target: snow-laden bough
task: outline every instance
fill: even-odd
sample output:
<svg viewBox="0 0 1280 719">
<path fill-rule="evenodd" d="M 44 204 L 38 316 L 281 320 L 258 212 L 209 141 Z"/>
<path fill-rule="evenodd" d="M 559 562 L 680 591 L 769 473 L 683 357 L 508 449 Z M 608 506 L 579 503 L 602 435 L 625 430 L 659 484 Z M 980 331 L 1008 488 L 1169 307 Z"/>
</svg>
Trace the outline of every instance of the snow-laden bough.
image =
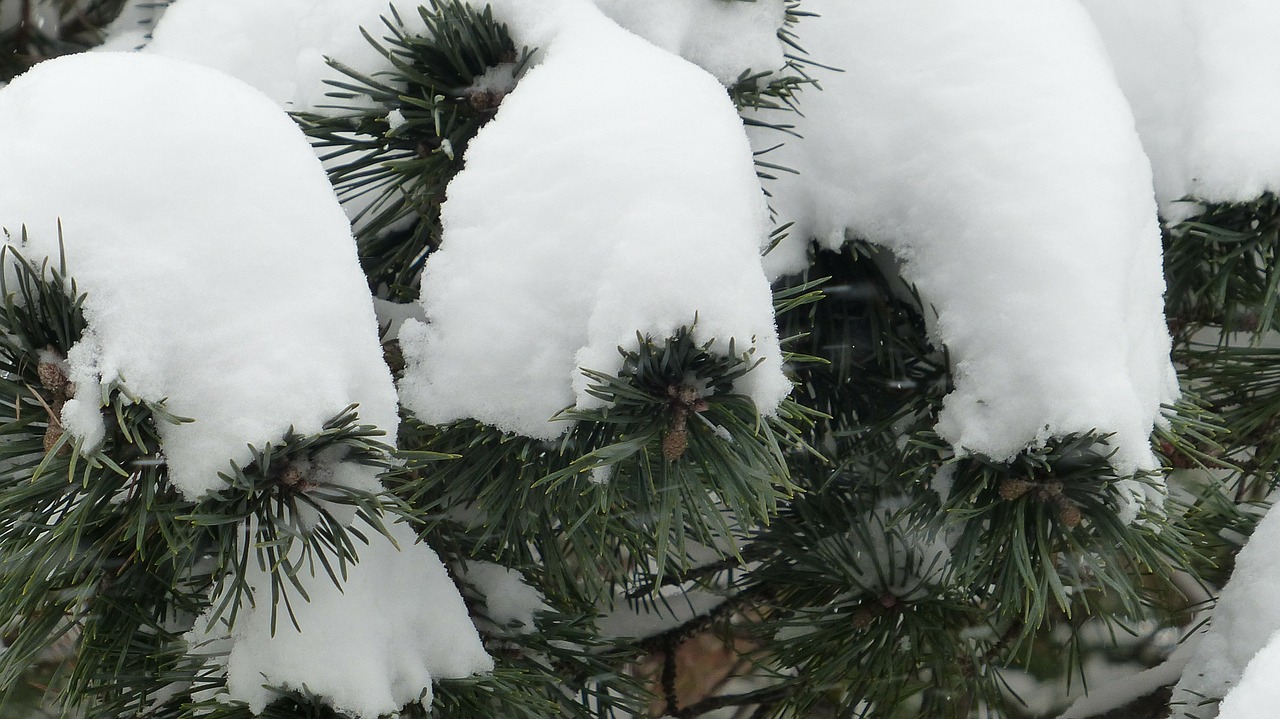
<svg viewBox="0 0 1280 719">
<path fill-rule="evenodd" d="M 559 437 L 568 423 L 548 421 L 566 406 L 594 407 L 583 370 L 613 373 L 623 364 L 618 348 L 635 346 L 637 333 L 660 340 L 691 324 L 698 344 L 715 339 L 714 351 L 753 352 L 758 365 L 738 381 L 733 390 L 752 397 L 762 413 L 773 413 L 791 388 L 783 372 L 769 289 L 758 254 L 770 231 L 767 210 L 742 124 L 722 85 L 708 72 L 622 29 L 586 0 L 549 2 L 495 2 L 495 16 L 508 24 L 518 44 L 540 48 L 542 55 L 468 147 L 464 168 L 451 182 L 443 209 L 443 241 L 427 262 L 420 295 L 427 322 L 407 322 L 399 335 L 409 363 L 400 388 L 403 402 L 422 419 L 436 424 L 471 417 L 504 430 L 536 438 Z"/>
<path fill-rule="evenodd" d="M 1163 405 L 1178 397 L 1162 303 L 1161 242 L 1150 172 L 1128 108 L 1088 17 L 1074 1 L 1060 0 L 1030 4 L 1011 0 L 986 0 L 958 5 L 940 0 L 811 0 L 804 8 L 821 16 L 797 30 L 813 59 L 843 70 L 817 74 L 822 89 L 802 92 L 798 134 L 769 160 L 797 170 L 769 185 L 781 221 L 796 221 L 789 240 L 765 258 L 775 276 L 802 269 L 810 236 L 834 249 L 853 236 L 887 247 L 904 260 L 903 275 L 937 314 L 930 334 L 949 349 L 956 389 L 947 397 L 936 430 L 957 449 L 1000 460 L 1055 437 L 1095 431 L 1112 434 L 1113 464 L 1124 473 L 1157 467 L 1148 442 Z M 759 138 L 764 146 L 778 142 L 775 133 Z"/>
<path fill-rule="evenodd" d="M 87 448 L 103 437 L 102 388 L 118 386 L 191 422 L 158 426 L 171 483 L 192 503 L 226 486 L 227 468 L 251 463 L 251 448 L 279 442 L 289 432 L 313 434 L 349 405 L 357 405 L 361 420 L 394 435 L 398 424 L 396 394 L 381 352 L 371 299 L 358 265 L 349 225 L 309 144 L 286 114 L 266 96 L 232 77 L 181 61 L 139 54 L 93 53 L 46 61 L 0 90 L 0 223 L 11 246 L 35 264 L 62 256 L 83 294 L 87 330 L 66 358 L 76 395 L 65 404 L 61 423 Z M 228 669 L 230 697 L 260 708 L 283 688 L 305 686 L 343 711 L 362 716 L 385 714 L 429 691 L 431 678 L 464 676 L 491 668 L 462 602 L 433 552 L 402 525 L 391 525 L 392 540 L 373 531 L 343 593 L 324 576 L 310 578 L 313 602 L 293 598 L 299 625 L 312 627 L 305 640 L 291 628 L 261 631 L 273 609 L 265 597 L 243 610 L 235 627 Z M 378 492 L 377 469 L 347 462 L 332 470 L 331 480 L 355 490 Z M 367 639 L 359 641 L 333 630 L 314 631 L 331 617 L 359 611 Z M 379 667 L 368 673 L 326 671 L 331 664 Z M 370 593 L 389 611 L 368 612 Z M 414 622 L 402 624 L 406 606 L 415 607 Z"/>
</svg>

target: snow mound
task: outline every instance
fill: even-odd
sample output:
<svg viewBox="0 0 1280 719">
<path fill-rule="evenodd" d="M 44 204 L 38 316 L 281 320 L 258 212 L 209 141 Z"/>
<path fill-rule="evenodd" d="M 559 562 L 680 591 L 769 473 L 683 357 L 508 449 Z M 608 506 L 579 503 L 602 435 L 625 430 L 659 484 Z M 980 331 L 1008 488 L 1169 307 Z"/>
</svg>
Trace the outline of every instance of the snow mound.
<svg viewBox="0 0 1280 719">
<path fill-rule="evenodd" d="M 1222 719 L 1257 719 L 1272 716 L 1280 700 L 1280 685 L 1275 681 L 1280 674 L 1280 633 L 1276 633 L 1269 638 L 1266 644 L 1249 662 L 1236 687 L 1229 692 L 1221 704 L 1218 716 Z"/>
<path fill-rule="evenodd" d="M 1175 202 L 1188 196 L 1209 202 L 1240 202 L 1253 200 L 1265 192 L 1280 193 L 1280 85 L 1274 81 L 1280 74 L 1280 48 L 1275 41 L 1275 29 L 1280 26 L 1280 5 L 1270 0 L 1083 0 L 1105 41 L 1123 89 L 1134 110 L 1140 133 L 1155 170 L 1155 186 L 1165 218 L 1178 221 L 1195 212 L 1195 204 Z"/>
<path fill-rule="evenodd" d="M 721 0 L 649 0 L 645 2 L 630 0 L 594 0 L 597 6 L 620 25 L 667 51 L 677 54 L 705 69 L 726 85 L 732 85 L 744 71 L 761 72 L 777 70 L 785 65 L 784 48 L 776 34 L 786 18 L 785 0 L 754 0 L 750 2 L 725 2 Z"/>
<path fill-rule="evenodd" d="M 493 662 L 483 649 L 463 601 L 438 558 L 426 544 L 417 544 L 413 529 L 398 522 L 389 528 L 398 548 L 371 527 L 359 527 L 372 543 L 358 547 L 360 562 L 351 566 L 341 590 L 318 568 L 316 576 L 301 577 L 310 599 L 303 599 L 291 585 L 284 583 L 297 623 L 295 628 L 282 604 L 277 608 L 275 634 L 271 633 L 271 605 L 267 602 L 243 607 L 231 630 L 221 621 L 210 623 L 207 613 L 186 636 L 194 654 L 230 652 L 210 659 L 225 668 L 229 695 L 246 703 L 258 714 L 284 690 L 308 691 L 321 697 L 337 711 L 363 719 L 393 714 L 411 702 L 431 703 L 431 679 L 460 678 L 492 670 Z M 252 562 L 248 583 L 257 597 L 270 597 L 270 577 Z M 306 560 L 294 557 L 304 567 Z"/>
<path fill-rule="evenodd" d="M 793 117 L 800 135 L 769 159 L 800 171 L 769 184 L 780 221 L 796 221 L 789 240 L 765 258 L 774 276 L 804 268 L 808 237 L 834 249 L 852 235 L 892 249 L 904 262 L 904 275 L 937 312 L 931 335 L 949 348 L 957 387 L 947 398 L 936 429 L 955 447 L 1001 460 L 1051 437 L 1096 429 L 1114 434 L 1116 468 L 1126 471 L 1156 466 L 1147 442 L 1162 405 L 1178 394 L 1163 317 L 1161 245 L 1150 170 L 1127 107 L 1087 14 L 1073 1 L 979 0 L 961 5 L 941 0 L 807 0 L 804 8 L 819 15 L 801 25 L 801 42 L 816 61 L 844 69 L 816 75 L 825 91 L 806 91 L 800 99 L 804 117 Z M 759 136 L 761 147 L 778 143 L 777 132 Z"/>
<path fill-rule="evenodd" d="M 734 390 L 751 396 L 763 413 L 773 412 L 791 388 L 782 371 L 770 291 L 758 253 L 768 234 L 767 210 L 742 124 L 722 86 L 708 73 L 620 28 L 586 1 L 555 3 L 511 2 L 495 5 L 495 15 L 509 22 L 518 44 L 538 45 L 546 54 L 505 99 L 497 115 L 468 146 L 465 168 L 451 182 L 443 209 L 443 243 L 426 264 L 421 299 L 427 322 L 407 321 L 399 334 L 409 364 L 400 387 L 402 401 L 423 420 L 437 424 L 470 417 L 510 432 L 550 440 L 565 431 L 567 423 L 547 421 L 568 405 L 593 406 L 581 368 L 613 373 L 622 367 L 618 347 L 634 347 L 637 331 L 661 340 L 695 319 L 694 340 L 716 340 L 715 350 L 753 351 L 760 364 L 741 379 Z"/>
<path fill-rule="evenodd" d="M 350 404 L 358 404 L 361 420 L 394 434 L 398 424 L 395 391 L 382 357 L 372 303 L 357 261 L 349 227 L 320 165 L 298 128 L 266 97 L 228 76 L 178 61 L 130 53 L 91 53 L 46 61 L 0 90 L 0 226 L 21 253 L 36 262 L 59 254 L 58 221 L 64 229 L 68 269 L 85 294 L 88 331 L 70 353 L 70 373 L 79 390 L 62 415 L 67 429 L 93 446 L 103 435 L 99 385 L 122 381 L 143 400 L 164 401 L 171 412 L 196 421 L 159 427 L 172 482 L 192 501 L 225 484 L 217 473 L 252 461 L 248 446 L 279 441 L 289 428 L 311 434 Z M 373 468 L 365 468 L 358 486 L 378 488 Z M 30 242 L 18 245 L 24 225 Z"/>
<path fill-rule="evenodd" d="M 361 27 L 377 38 L 385 34 L 383 18 L 396 9 L 410 33 L 423 27 L 415 0 L 176 0 L 160 19 L 145 52 L 183 59 L 226 72 L 258 88 L 282 106 L 291 110 L 324 112 L 322 106 L 333 103 L 324 94 L 332 89 L 324 84 L 324 79 L 340 79 L 344 76 L 327 66 L 325 58 L 332 58 L 368 76 L 390 67 L 388 61 L 362 36 Z"/>
<path fill-rule="evenodd" d="M 1274 560 L 1275 547 L 1280 546 L 1280 513 L 1272 509 L 1259 523 L 1250 539 L 1237 555 L 1232 576 L 1220 594 L 1209 624 L 1171 698 L 1174 719 L 1214 719 L 1218 708 L 1210 702 L 1238 691 L 1242 695 L 1222 704 L 1223 716 L 1255 718 L 1274 715 L 1274 702 L 1264 712 L 1248 713 L 1244 708 L 1253 705 L 1259 695 L 1276 693 L 1275 673 L 1265 668 L 1276 664 L 1280 647 L 1274 639 L 1280 629 L 1280 604 L 1275 600 L 1280 593 L 1280 568 Z M 1247 688 L 1242 676 L 1247 674 L 1250 684 L 1263 684 Z M 1232 714 L 1226 714 L 1228 707 L 1234 707 Z"/>
</svg>

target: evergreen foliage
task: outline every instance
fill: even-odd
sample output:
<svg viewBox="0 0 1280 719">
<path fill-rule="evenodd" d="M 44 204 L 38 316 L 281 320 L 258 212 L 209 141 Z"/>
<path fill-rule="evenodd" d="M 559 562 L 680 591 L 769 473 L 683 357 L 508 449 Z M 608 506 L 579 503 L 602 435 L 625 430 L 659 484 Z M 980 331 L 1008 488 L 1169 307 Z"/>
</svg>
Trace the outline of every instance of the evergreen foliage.
<svg viewBox="0 0 1280 719">
<path fill-rule="evenodd" d="M 352 512 L 380 531 L 396 516 L 409 520 L 451 569 L 497 669 L 491 675 L 438 682 L 431 705 L 405 707 L 406 718 L 699 716 L 734 707 L 750 717 L 1023 716 L 1002 672 L 1033 667 L 1058 630 L 1074 637 L 1094 618 L 1114 628 L 1185 625 L 1195 601 L 1178 582 L 1220 584 L 1280 466 L 1278 351 L 1259 342 L 1276 324 L 1280 200 L 1270 195 L 1251 204 L 1210 205 L 1166 237 L 1168 313 L 1187 395 L 1152 438 L 1178 491 L 1162 513 L 1146 507 L 1130 522 L 1129 492 L 1156 478 L 1116 474 L 1105 434 L 1061 437 L 1004 462 L 957 453 L 930 431 L 952 382 L 946 351 L 927 337 L 932 311 L 900 276 L 894 256 L 854 237 L 838 252 L 814 249 L 809 272 L 775 286 L 775 307 L 796 391 L 775 416 L 763 416 L 732 384 L 757 364 L 749 351 L 692 338 L 697 318 L 670 337 L 637 336 L 616 374 L 587 371 L 597 408 L 565 408 L 563 437 L 553 442 L 513 436 L 469 419 L 436 427 L 406 416 L 393 449 L 349 407 L 314 435 L 289 434 L 223 474 L 227 488 L 198 502 L 187 501 L 168 481 L 158 427 L 186 420 L 131 394 L 126 380 L 103 390 L 104 442 L 90 449 L 62 433 L 57 413 L 74 391 L 59 364 L 87 327 L 72 268 L 34 264 L 9 250 L 0 287 L 0 612 L 5 650 L 0 655 L 1 717 L 24 716 L 33 684 L 48 684 L 44 705 L 74 716 L 249 719 L 247 705 L 206 698 L 225 681 L 188 654 L 183 636 L 206 610 L 231 622 L 248 602 L 269 602 L 276 622 L 291 622 L 287 586 L 306 596 L 305 568 L 339 585 L 368 538 L 338 518 Z M 440 204 L 468 144 L 519 78 L 536 48 L 518 47 L 489 11 L 455 0 L 428 0 L 420 9 L 427 33 L 414 36 L 395 12 L 365 34 L 395 70 L 373 78 L 333 62 L 346 79 L 332 84 L 336 113 L 295 115 L 325 159 L 338 196 L 363 208 L 354 219 L 359 255 L 371 288 L 384 300 L 412 300 L 423 265 L 440 240 Z M 812 84 L 798 31 L 807 15 L 793 0 L 780 36 L 792 51 L 782 72 L 744 74 L 726 91 L 739 107 L 799 111 Z M 0 34 L 0 79 L 42 57 L 78 48 L 121 4 L 105 0 L 67 8 L 74 17 L 56 38 L 37 36 L 24 24 Z M 467 582 L 468 564 L 485 561 L 518 570 L 546 604 L 529 627 L 493 617 L 482 589 Z M 739 683 L 692 695 L 681 691 L 685 675 L 708 669 L 679 661 L 680 649 L 707 635 L 721 638 Z M 387 493 L 377 495 L 313 482 L 305 468 L 334 457 L 379 467 Z M 269 719 L 339 719 L 316 696 L 289 692 L 260 714 Z M 611 617 L 631 612 L 654 621 L 640 636 L 605 631 Z M 253 597 L 244 579 L 251 563 L 271 569 L 271 597 Z M 1064 672 L 1079 672 L 1087 647 L 1073 644 Z M 769 163 L 767 151 L 756 157 L 761 177 L 789 170 Z"/>
<path fill-rule="evenodd" d="M 337 114 L 300 113 L 297 118 L 329 165 L 331 179 L 341 198 L 366 203 L 353 219 L 361 258 L 372 288 L 389 298 L 404 301 L 416 295 L 416 278 L 429 251 L 440 243 L 439 213 L 447 184 L 460 169 L 467 143 L 494 114 L 531 54 L 530 48 L 517 49 L 504 26 L 495 22 L 489 9 L 477 10 L 459 0 L 430 0 L 419 9 L 427 30 L 423 36 L 410 35 L 395 8 L 385 20 L 387 36 L 376 39 L 366 31 L 366 37 L 395 67 L 394 77 L 370 78 L 336 62 L 331 65 L 348 79 L 332 84 Z M 392 113 L 398 113 L 399 123 L 391 125 Z"/>
</svg>

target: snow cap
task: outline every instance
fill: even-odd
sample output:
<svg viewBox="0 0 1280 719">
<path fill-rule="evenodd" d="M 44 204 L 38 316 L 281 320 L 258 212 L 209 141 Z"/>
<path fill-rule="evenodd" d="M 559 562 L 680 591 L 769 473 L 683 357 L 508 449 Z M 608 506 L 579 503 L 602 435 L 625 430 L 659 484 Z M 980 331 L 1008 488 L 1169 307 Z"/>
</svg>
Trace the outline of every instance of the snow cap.
<svg viewBox="0 0 1280 719">
<path fill-rule="evenodd" d="M 505 99 L 497 115 L 468 146 L 465 168 L 449 184 L 442 245 L 426 262 L 421 299 L 427 322 L 407 321 L 399 335 L 409 364 L 400 387 L 403 403 L 425 421 L 436 424 L 470 417 L 513 433 L 548 439 L 561 435 L 569 423 L 548 420 L 567 405 L 596 406 L 581 369 L 615 373 L 622 365 L 618 347 L 635 347 L 637 331 L 660 341 L 697 319 L 693 338 L 700 343 L 715 339 L 714 351 L 753 350 L 759 363 L 734 389 L 752 397 L 762 412 L 773 412 L 791 388 L 782 368 L 769 288 L 758 253 L 770 230 L 767 210 L 742 124 L 723 87 L 710 74 L 620 28 L 586 0 L 550 3 L 506 0 L 494 5 L 495 16 L 509 24 L 518 44 L 537 44 L 546 53 Z M 525 27 L 546 42 L 529 42 Z"/>
<path fill-rule="evenodd" d="M 823 90 L 805 90 L 800 101 L 803 118 L 788 114 L 802 139 L 791 139 L 769 160 L 798 171 L 769 184 L 780 221 L 796 221 L 789 238 L 765 259 L 775 275 L 802 270 L 810 236 L 835 249 L 852 235 L 887 247 L 904 260 L 903 275 L 937 314 L 931 337 L 948 347 L 955 381 L 936 428 L 955 448 L 1001 460 L 1057 436 L 1094 430 L 1113 434 L 1114 464 L 1123 472 L 1157 467 L 1148 442 L 1162 406 L 1178 395 L 1163 312 L 1161 240 L 1150 170 L 1130 114 L 1089 18 L 1074 0 L 980 0 L 959 4 L 943 0 L 806 0 L 805 9 L 819 16 L 799 25 L 800 40 L 813 57 L 844 72 L 815 71 Z M 778 132 L 761 131 L 759 147 L 777 144 Z"/>
<path fill-rule="evenodd" d="M 91 446 L 103 437 L 99 386 L 121 381 L 141 399 L 164 403 L 170 412 L 195 421 L 182 425 L 158 424 L 172 482 L 192 501 L 225 484 L 219 473 L 251 462 L 250 447 L 279 441 L 288 430 L 312 434 L 349 405 L 358 403 L 361 420 L 395 435 L 398 419 L 393 383 L 382 358 L 371 299 L 358 264 L 348 223 L 309 144 L 289 117 L 260 92 L 222 73 L 167 58 L 129 53 L 89 53 L 45 61 L 0 91 L 0 223 L 13 246 L 35 263 L 59 255 L 58 221 L 64 231 L 67 269 L 85 295 L 87 333 L 69 353 L 70 375 L 78 390 L 61 417 L 67 430 Z M 361 467 L 359 472 L 344 472 L 348 485 L 377 490 L 374 468 Z M 24 226 L 30 241 L 19 244 Z"/>
</svg>

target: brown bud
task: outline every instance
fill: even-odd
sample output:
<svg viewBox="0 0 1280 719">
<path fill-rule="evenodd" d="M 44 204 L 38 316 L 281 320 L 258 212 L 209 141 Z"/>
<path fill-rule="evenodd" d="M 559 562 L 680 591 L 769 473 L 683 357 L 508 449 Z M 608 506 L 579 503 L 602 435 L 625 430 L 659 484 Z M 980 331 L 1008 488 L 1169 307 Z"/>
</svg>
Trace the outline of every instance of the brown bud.
<svg viewBox="0 0 1280 719">
<path fill-rule="evenodd" d="M 43 361 L 38 364 L 37 372 L 42 386 L 54 395 L 54 399 L 65 399 L 71 397 L 68 392 L 69 384 L 67 377 L 56 363 Z"/>
<path fill-rule="evenodd" d="M 682 385 L 668 390 L 675 401 L 687 408 L 693 408 L 697 401 L 700 399 L 696 388 L 686 385 Z"/>
<path fill-rule="evenodd" d="M 52 450 L 64 433 L 64 431 L 60 424 L 52 422 L 48 425 L 43 438 L 43 449 L 46 454 Z M 67 450 L 67 446 L 64 446 L 63 450 Z"/>
<path fill-rule="evenodd" d="M 674 426 L 663 434 L 662 441 L 662 451 L 664 459 L 671 461 L 679 460 L 685 452 L 688 446 L 688 430 L 686 426 Z"/>
<path fill-rule="evenodd" d="M 1048 500 L 1048 499 L 1061 496 L 1064 489 L 1062 482 L 1047 482 L 1041 486 L 1039 492 L 1041 499 Z"/>
<path fill-rule="evenodd" d="M 1034 487 L 1030 481 L 1022 479 L 1011 479 L 1003 482 L 1000 487 L 999 492 L 1001 498 L 1010 501 L 1018 499 L 1028 493 Z"/>
<path fill-rule="evenodd" d="M 1059 510 L 1059 518 L 1062 524 L 1072 530 L 1082 522 L 1082 513 L 1077 505 L 1064 497 L 1060 499 Z"/>
<path fill-rule="evenodd" d="M 879 601 L 880 605 L 887 609 L 892 609 L 898 605 L 899 601 L 898 597 L 890 593 L 887 593 L 880 596 Z"/>
<path fill-rule="evenodd" d="M 303 482 L 304 478 L 302 471 L 295 464 L 289 464 L 280 475 L 279 482 L 287 487 L 294 487 Z"/>
<path fill-rule="evenodd" d="M 853 613 L 851 621 L 854 626 L 859 629 L 866 629 L 871 625 L 875 617 L 875 613 L 865 607 L 861 607 Z"/>
</svg>

